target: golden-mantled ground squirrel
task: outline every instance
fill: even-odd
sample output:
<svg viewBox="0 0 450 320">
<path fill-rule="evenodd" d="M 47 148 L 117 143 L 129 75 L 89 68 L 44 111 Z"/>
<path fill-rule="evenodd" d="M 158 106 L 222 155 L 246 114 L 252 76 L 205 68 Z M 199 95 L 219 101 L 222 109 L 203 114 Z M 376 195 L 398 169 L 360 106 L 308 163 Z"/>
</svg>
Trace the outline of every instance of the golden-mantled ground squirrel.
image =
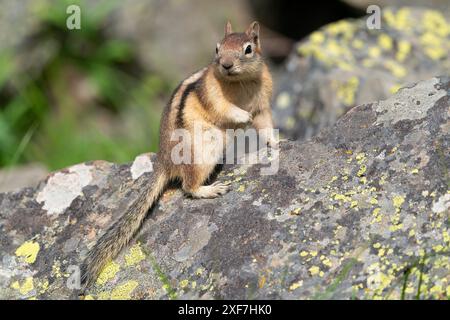
<svg viewBox="0 0 450 320">
<path fill-rule="evenodd" d="M 270 146 L 277 146 L 272 130 L 273 124 L 270 103 L 272 91 L 272 79 L 267 66 L 262 59 L 259 34 L 259 24 L 254 21 L 244 33 L 234 33 L 230 23 L 226 23 L 224 39 L 216 45 L 214 61 L 205 68 L 188 77 L 177 87 L 163 112 L 160 129 L 160 138 L 159 149 L 154 166 L 155 170 L 147 189 L 142 192 L 136 201 L 123 216 L 106 231 L 89 253 L 81 269 L 81 282 L 84 288 L 93 283 L 106 263 L 117 255 L 120 251 L 132 238 L 140 227 L 147 213 L 157 200 L 170 181 L 176 179 L 181 181 L 183 191 L 194 198 L 214 198 L 227 192 L 228 186 L 220 182 L 216 182 L 210 185 L 204 185 L 222 156 L 223 146 L 211 140 L 208 146 L 201 145 L 206 150 L 211 161 L 175 164 L 172 158 L 173 149 L 177 142 L 171 140 L 176 130 L 182 129 L 194 135 L 194 126 L 200 127 L 204 130 L 217 130 L 224 133 L 228 129 L 251 124 L 257 130 L 265 129 L 269 134 L 263 137 Z M 200 144 L 192 143 L 189 149 L 193 154 Z"/>
</svg>

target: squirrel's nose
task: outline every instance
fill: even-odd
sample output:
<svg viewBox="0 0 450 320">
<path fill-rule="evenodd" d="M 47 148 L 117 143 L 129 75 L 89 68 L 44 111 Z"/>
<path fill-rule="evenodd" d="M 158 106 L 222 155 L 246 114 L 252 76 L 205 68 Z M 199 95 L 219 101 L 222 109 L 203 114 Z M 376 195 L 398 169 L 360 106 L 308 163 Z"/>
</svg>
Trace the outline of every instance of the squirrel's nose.
<svg viewBox="0 0 450 320">
<path fill-rule="evenodd" d="M 228 70 L 233 67 L 233 62 L 224 62 L 223 64 L 222 62 L 222 67 L 227 70 Z"/>
</svg>

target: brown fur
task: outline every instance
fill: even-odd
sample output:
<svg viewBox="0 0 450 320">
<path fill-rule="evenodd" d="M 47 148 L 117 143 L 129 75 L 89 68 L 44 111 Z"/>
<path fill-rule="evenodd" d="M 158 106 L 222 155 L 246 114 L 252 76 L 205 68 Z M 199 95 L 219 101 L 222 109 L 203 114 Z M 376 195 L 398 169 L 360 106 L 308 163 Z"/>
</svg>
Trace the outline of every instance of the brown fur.
<svg viewBox="0 0 450 320">
<path fill-rule="evenodd" d="M 233 33 L 231 25 L 227 22 L 224 39 L 218 44 L 217 53 L 212 63 L 182 82 L 175 91 L 163 112 L 160 129 L 160 148 L 155 166 L 156 170 L 150 183 L 137 200 L 123 216 L 105 232 L 88 255 L 82 267 L 82 283 L 86 287 L 93 283 L 103 267 L 110 259 L 114 258 L 131 239 L 140 227 L 148 211 L 155 203 L 169 181 L 175 179 L 181 179 L 184 192 L 195 198 L 213 198 L 225 193 L 229 187 L 219 182 L 207 186 L 203 185 L 213 171 L 219 159 L 215 159 L 216 155 L 215 144 L 208 145 L 215 150 L 211 153 L 212 163 L 190 164 L 174 164 L 171 159 L 172 149 L 179 141 L 171 141 L 171 136 L 175 129 L 184 128 L 193 134 L 194 124 L 199 123 L 206 129 L 215 129 L 225 133 L 226 129 L 244 125 L 251 123 L 256 129 L 273 128 L 270 104 L 272 89 L 272 79 L 269 71 L 262 59 L 259 38 L 259 25 L 253 22 L 245 33 Z M 266 137 L 266 141 L 273 146 L 275 142 L 273 136 Z M 232 64 L 230 70 L 223 67 L 223 63 Z M 245 54 L 247 46 L 251 46 L 251 54 Z M 193 155 L 197 144 L 192 144 L 191 155 Z"/>
</svg>

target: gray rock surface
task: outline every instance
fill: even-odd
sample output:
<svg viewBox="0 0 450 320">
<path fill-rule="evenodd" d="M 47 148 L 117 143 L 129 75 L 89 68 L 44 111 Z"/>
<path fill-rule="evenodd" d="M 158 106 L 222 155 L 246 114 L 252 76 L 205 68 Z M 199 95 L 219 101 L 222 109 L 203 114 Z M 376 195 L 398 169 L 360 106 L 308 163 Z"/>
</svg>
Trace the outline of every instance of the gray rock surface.
<svg viewBox="0 0 450 320">
<path fill-rule="evenodd" d="M 382 8 L 380 29 L 369 30 L 366 25 L 366 18 L 351 20 L 343 20 L 327 25 L 310 35 L 296 46 L 286 64 L 286 70 L 280 77 L 274 97 L 274 113 L 277 127 L 281 128 L 286 137 L 301 139 L 312 137 L 322 129 L 334 124 L 336 120 L 350 108 L 357 105 L 387 98 L 403 86 L 438 75 L 450 75 L 450 21 L 448 15 L 437 10 L 410 7 L 394 8 Z"/>
<path fill-rule="evenodd" d="M 11 168 L 5 168 L 0 170 L 0 192 L 5 192 L 23 188 L 29 186 L 35 185 L 41 180 L 45 178 L 48 174 L 48 171 L 42 164 L 36 163 L 26 165 L 18 166 Z"/>
<path fill-rule="evenodd" d="M 306 142 L 283 141 L 280 146 L 279 171 L 274 175 L 260 175 L 261 164 L 225 167 L 217 179 L 231 182 L 232 190 L 221 198 L 207 200 L 187 199 L 176 188 L 166 192 L 134 241 L 102 273 L 85 299 L 254 298 L 278 299 L 321 298 L 365 299 L 380 298 L 448 298 L 450 294 L 450 235 L 449 225 L 450 187 L 450 78 L 433 78 L 400 91 L 389 99 L 355 107 L 327 131 Z M 119 217 L 137 196 L 151 174 L 151 155 L 141 155 L 129 166 L 97 161 L 81 164 L 51 174 L 36 187 L 0 194 L 0 299 L 65 299 L 74 294 L 67 285 L 77 272 L 68 266 L 77 266 L 105 229 Z"/>
</svg>

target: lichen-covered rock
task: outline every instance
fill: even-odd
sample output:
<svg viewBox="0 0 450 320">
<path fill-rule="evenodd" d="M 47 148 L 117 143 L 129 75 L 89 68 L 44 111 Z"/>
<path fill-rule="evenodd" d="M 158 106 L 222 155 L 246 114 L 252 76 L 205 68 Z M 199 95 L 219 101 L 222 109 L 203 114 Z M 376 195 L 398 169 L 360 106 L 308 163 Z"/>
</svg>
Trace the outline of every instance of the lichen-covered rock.
<svg viewBox="0 0 450 320">
<path fill-rule="evenodd" d="M 427 79 L 433 76 L 450 74 L 450 20 L 438 11 L 422 8 L 404 7 L 402 8 L 383 8 L 381 12 L 381 29 L 369 30 L 366 25 L 366 18 L 339 21 L 328 25 L 311 34 L 308 38 L 298 44 L 286 64 L 286 71 L 279 81 L 279 85 L 274 96 L 274 115 L 277 126 L 281 128 L 285 136 L 302 139 L 312 137 L 321 129 L 331 125 L 350 108 L 357 105 L 387 98 L 404 85 Z"/>
<path fill-rule="evenodd" d="M 434 78 L 401 90 L 388 100 L 357 106 L 345 115 L 331 128 L 312 140 L 303 143 L 283 141 L 280 146 L 279 171 L 274 175 L 260 175 L 261 164 L 225 167 L 217 179 L 231 182 L 232 190 L 221 198 L 205 200 L 188 199 L 175 189 L 166 192 L 134 241 L 113 261 L 109 263 L 85 299 L 245 298 L 289 299 L 316 298 L 444 298 L 450 297 L 450 241 L 449 218 L 450 196 L 450 78 Z M 0 195 L 0 298 L 41 299 L 60 299 L 73 297 L 72 285 L 77 266 L 105 229 L 117 219 L 131 204 L 151 175 L 151 157 L 143 154 L 130 165 L 119 165 L 98 161 L 77 165 L 51 175 L 36 187 Z"/>
<path fill-rule="evenodd" d="M 408 6 L 415 6 L 432 8 L 444 11 L 450 12 L 450 3 L 446 0 L 431 0 L 427 1 L 419 0 L 344 0 L 342 1 L 354 7 L 365 11 L 370 5 L 387 6 L 393 6 L 397 7 Z"/>
</svg>

